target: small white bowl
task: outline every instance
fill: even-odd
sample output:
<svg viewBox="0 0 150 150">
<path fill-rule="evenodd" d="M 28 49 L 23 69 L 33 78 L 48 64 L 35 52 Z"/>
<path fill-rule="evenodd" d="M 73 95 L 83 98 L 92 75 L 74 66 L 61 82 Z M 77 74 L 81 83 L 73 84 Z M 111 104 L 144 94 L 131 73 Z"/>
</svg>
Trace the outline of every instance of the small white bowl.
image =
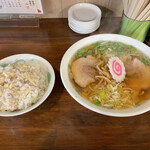
<svg viewBox="0 0 150 150">
<path fill-rule="evenodd" d="M 100 25 L 100 22 L 102 13 L 100 9 L 100 8 L 93 4 L 87 3 L 80 3 L 76 4 L 69 8 L 68 13 L 68 21 L 70 25 L 69 26 L 73 31 L 77 33 L 86 34 L 94 32 Z M 84 30 L 83 32 L 81 31 Z M 90 30 L 91 29 L 93 30 Z"/>
<path fill-rule="evenodd" d="M 18 55 L 13 55 L 5 58 L 1 60 L 0 61 L 0 65 L 4 64 L 13 63 L 17 61 L 18 60 L 22 60 L 22 59 L 26 61 L 33 60 L 38 60 L 43 66 L 50 75 L 48 87 L 45 93 L 41 99 L 39 100 L 34 104 L 28 108 L 24 110 L 19 110 L 11 112 L 7 111 L 0 111 L 0 116 L 10 117 L 11 116 L 17 116 L 28 112 L 36 108 L 37 107 L 46 100 L 46 99 L 50 94 L 53 88 L 55 81 L 55 74 L 53 68 L 49 62 L 43 58 L 39 56 L 31 54 L 16 54 Z"/>
<path fill-rule="evenodd" d="M 68 13 L 68 17 L 70 17 L 70 19 L 76 22 L 76 23 L 90 25 L 88 24 L 93 24 L 97 19 L 101 18 L 101 12 L 100 8 L 93 4 L 87 3 L 80 3 L 76 4 L 69 8 Z"/>
<path fill-rule="evenodd" d="M 68 73 L 68 66 L 73 55 L 81 48 L 83 48 L 83 47 L 98 41 L 116 41 L 131 45 L 135 47 L 144 53 L 149 57 L 150 57 L 150 47 L 149 47 L 141 42 L 138 41 L 132 38 L 126 36 L 114 34 L 97 34 L 99 35 L 90 36 L 79 41 L 74 44 L 67 50 L 62 59 L 60 67 L 60 72 L 62 81 L 66 89 L 71 96 L 79 103 L 85 107 L 95 112 L 106 115 L 110 116 L 125 117 L 138 115 L 146 112 L 150 110 L 150 99 L 148 100 L 143 104 L 137 107 L 128 109 L 120 110 L 116 110 L 99 107 L 93 104 L 84 98 L 75 90 L 70 81 Z"/>
</svg>

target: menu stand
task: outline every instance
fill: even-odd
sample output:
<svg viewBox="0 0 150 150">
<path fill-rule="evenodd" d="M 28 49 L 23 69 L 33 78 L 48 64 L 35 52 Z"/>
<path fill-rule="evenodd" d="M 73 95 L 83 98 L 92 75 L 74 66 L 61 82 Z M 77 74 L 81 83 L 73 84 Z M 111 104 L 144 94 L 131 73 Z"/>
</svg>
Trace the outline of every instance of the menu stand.
<svg viewBox="0 0 150 150">
<path fill-rule="evenodd" d="M 23 15 L 25 14 L 0 14 L 0 28 L 9 27 L 39 27 L 39 16 L 37 15 L 27 14 Z"/>
</svg>

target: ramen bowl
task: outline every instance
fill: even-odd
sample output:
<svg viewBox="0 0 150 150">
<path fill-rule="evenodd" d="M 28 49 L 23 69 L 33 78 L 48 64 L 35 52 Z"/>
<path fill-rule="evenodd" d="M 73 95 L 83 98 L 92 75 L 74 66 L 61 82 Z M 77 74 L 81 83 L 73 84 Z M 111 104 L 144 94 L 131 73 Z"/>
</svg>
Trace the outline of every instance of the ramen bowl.
<svg viewBox="0 0 150 150">
<path fill-rule="evenodd" d="M 138 115 L 146 112 L 150 110 L 150 99 L 149 99 L 145 102 L 142 104 L 138 106 L 126 109 L 116 110 L 118 109 L 110 109 L 97 106 L 94 104 L 90 102 L 79 94 L 80 93 L 76 91 L 69 77 L 68 71 L 68 67 L 70 67 L 70 62 L 73 57 L 78 50 L 86 46 L 99 41 L 109 41 L 122 42 L 122 43 L 130 45 L 136 48 L 140 51 L 147 55 L 149 58 L 150 56 L 150 48 L 146 45 L 132 38 L 126 36 L 114 34 L 100 34 L 96 35 L 90 36 L 80 40 L 74 44 L 67 50 L 62 59 L 60 67 L 60 72 L 62 81 L 64 85 L 64 86 L 70 95 L 79 103 L 85 107 L 93 111 L 103 115 L 121 117 L 126 117 Z"/>
<path fill-rule="evenodd" d="M 32 105 L 26 108 L 26 109 L 11 111 L 0 111 L 0 116 L 3 116 L 8 117 L 21 115 L 26 113 L 34 109 L 44 102 L 50 94 L 53 88 L 55 80 L 55 76 L 53 68 L 49 62 L 43 58 L 39 56 L 31 54 L 16 54 L 18 55 L 13 55 L 5 58 L 1 60 L 0 61 L 0 66 L 4 68 L 5 67 L 9 64 L 15 64 L 23 61 L 24 62 L 32 61 L 36 60 L 44 70 L 43 75 L 44 73 L 45 79 L 46 83 L 47 81 L 47 86 L 45 91 L 44 92 L 44 93 L 36 102 L 31 104 Z"/>
</svg>

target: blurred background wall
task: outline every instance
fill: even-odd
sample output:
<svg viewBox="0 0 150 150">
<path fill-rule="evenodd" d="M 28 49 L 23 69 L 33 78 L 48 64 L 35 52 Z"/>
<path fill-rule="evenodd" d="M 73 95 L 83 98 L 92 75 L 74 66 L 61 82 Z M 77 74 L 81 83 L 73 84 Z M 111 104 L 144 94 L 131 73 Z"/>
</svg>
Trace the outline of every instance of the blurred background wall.
<svg viewBox="0 0 150 150">
<path fill-rule="evenodd" d="M 123 7 L 122 0 L 42 0 L 43 7 L 44 11 L 44 15 L 42 15 L 42 18 L 67 18 L 67 14 L 69 7 L 77 3 L 83 2 L 87 2 L 95 4 L 100 7 L 103 13 L 102 16 L 105 17 L 121 17 L 122 15 Z"/>
</svg>

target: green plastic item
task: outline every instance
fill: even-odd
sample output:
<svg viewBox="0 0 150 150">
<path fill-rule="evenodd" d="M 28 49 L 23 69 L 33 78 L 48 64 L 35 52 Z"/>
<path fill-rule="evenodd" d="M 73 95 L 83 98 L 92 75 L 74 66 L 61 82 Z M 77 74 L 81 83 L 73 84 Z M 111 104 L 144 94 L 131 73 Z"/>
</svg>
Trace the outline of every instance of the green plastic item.
<svg viewBox="0 0 150 150">
<path fill-rule="evenodd" d="M 122 20 L 121 29 L 119 34 L 131 37 L 136 39 L 142 42 L 145 40 L 147 34 L 150 27 L 150 23 L 149 19 L 148 21 L 142 21 L 134 20 L 130 18 L 129 18 L 124 14 L 123 13 Z"/>
</svg>

